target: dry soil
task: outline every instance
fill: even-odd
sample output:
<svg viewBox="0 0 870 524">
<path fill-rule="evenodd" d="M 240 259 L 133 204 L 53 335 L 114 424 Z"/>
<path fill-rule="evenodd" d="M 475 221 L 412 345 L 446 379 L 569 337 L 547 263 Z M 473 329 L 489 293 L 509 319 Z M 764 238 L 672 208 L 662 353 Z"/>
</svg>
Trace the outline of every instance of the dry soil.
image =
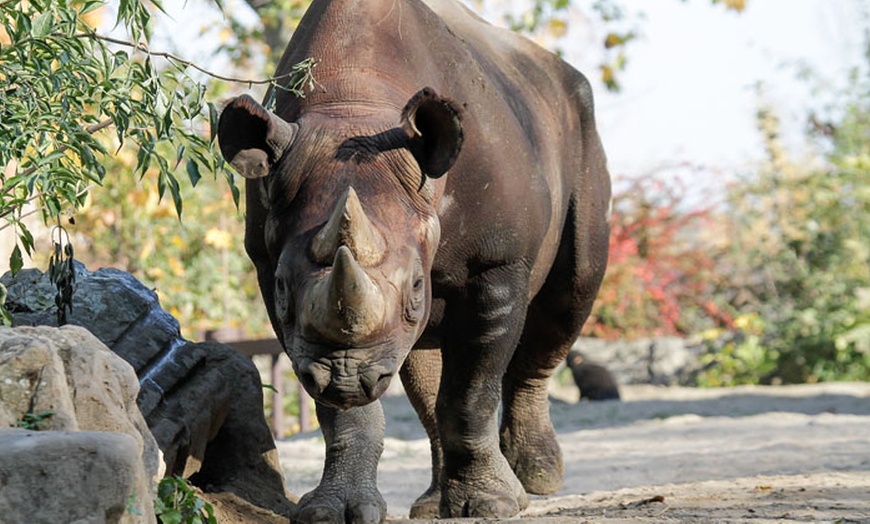
<svg viewBox="0 0 870 524">
<path fill-rule="evenodd" d="M 552 496 L 533 497 L 529 508 L 516 518 L 504 522 L 638 522 L 724 523 L 729 522 L 870 522 L 870 383 L 835 383 L 818 385 L 705 389 L 640 386 L 623 387 L 623 401 L 576 403 L 576 390 L 553 391 L 551 413 L 562 447 L 566 471 L 564 488 Z M 384 398 L 387 427 L 386 447 L 379 468 L 379 486 L 387 502 L 390 522 L 408 522 L 409 505 L 429 485 L 429 443 L 406 398 L 400 393 Z M 277 443 L 290 490 L 298 496 L 317 486 L 323 459 L 323 440 L 316 431 Z"/>
</svg>

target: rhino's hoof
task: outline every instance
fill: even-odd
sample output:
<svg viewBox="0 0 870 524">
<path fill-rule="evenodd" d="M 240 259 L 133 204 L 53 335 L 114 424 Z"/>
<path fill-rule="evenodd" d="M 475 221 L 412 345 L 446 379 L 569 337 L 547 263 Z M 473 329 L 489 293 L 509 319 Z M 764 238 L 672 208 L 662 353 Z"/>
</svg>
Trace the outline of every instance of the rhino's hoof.
<svg viewBox="0 0 870 524">
<path fill-rule="evenodd" d="M 554 493 L 561 489 L 564 475 L 564 470 L 562 456 L 554 431 L 549 426 L 533 433 L 537 437 L 533 440 L 513 439 L 509 438 L 513 433 L 502 433 L 501 440 L 501 450 L 515 474 L 522 484 L 526 492 L 538 495 L 546 495 Z"/>
<path fill-rule="evenodd" d="M 375 502 L 349 502 L 345 504 L 338 500 L 330 498 L 318 500 L 306 500 L 304 496 L 298 505 L 296 515 L 290 520 L 294 523 L 309 524 L 377 524 L 383 522 L 386 516 L 386 505 Z"/>
<path fill-rule="evenodd" d="M 558 471 L 549 470 L 540 468 L 530 468 L 518 467 L 516 473 L 528 493 L 540 495 L 548 495 L 557 492 L 562 486 L 562 472 L 560 467 Z"/>
<path fill-rule="evenodd" d="M 348 522 L 355 524 L 376 524 L 385 521 L 385 513 L 382 508 L 375 504 L 371 503 L 363 503 L 349 507 L 347 512 Z"/>
<path fill-rule="evenodd" d="M 441 490 L 430 488 L 417 499 L 411 507 L 409 517 L 412 519 L 437 519 L 439 516 L 439 505 L 441 496 L 440 491 Z"/>
<path fill-rule="evenodd" d="M 325 524 L 329 523 L 340 524 L 344 524 L 345 520 L 343 514 L 336 511 L 336 508 L 325 506 L 308 506 L 298 511 L 292 521 L 303 524 L 308 524 L 321 523 Z"/>
<path fill-rule="evenodd" d="M 472 498 L 459 504 L 442 501 L 440 508 L 440 518 L 507 518 L 515 516 L 523 509 L 519 501 L 513 497 L 503 494 L 488 494 Z"/>
<path fill-rule="evenodd" d="M 517 489 L 512 493 L 498 489 L 493 489 L 481 491 L 473 490 L 462 495 L 463 489 L 442 496 L 439 506 L 440 518 L 460 518 L 464 517 L 479 518 L 507 518 L 515 516 L 525 509 L 529 502 L 528 496 L 517 481 Z"/>
</svg>

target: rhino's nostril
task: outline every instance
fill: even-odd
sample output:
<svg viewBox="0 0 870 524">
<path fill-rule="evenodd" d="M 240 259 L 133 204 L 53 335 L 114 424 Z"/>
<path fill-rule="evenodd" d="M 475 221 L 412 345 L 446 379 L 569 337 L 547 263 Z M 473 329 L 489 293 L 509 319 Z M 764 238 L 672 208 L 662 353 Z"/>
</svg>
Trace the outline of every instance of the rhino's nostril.
<svg viewBox="0 0 870 524">
<path fill-rule="evenodd" d="M 317 395 L 322 393 L 330 383 L 331 373 L 329 369 L 317 363 L 309 362 L 299 367 L 298 373 L 298 377 L 303 386 L 313 395 Z"/>
<path fill-rule="evenodd" d="M 392 377 L 392 373 L 381 373 L 375 370 L 371 370 L 362 374 L 360 378 L 360 384 L 366 396 L 372 400 L 379 397 L 388 387 Z"/>
</svg>

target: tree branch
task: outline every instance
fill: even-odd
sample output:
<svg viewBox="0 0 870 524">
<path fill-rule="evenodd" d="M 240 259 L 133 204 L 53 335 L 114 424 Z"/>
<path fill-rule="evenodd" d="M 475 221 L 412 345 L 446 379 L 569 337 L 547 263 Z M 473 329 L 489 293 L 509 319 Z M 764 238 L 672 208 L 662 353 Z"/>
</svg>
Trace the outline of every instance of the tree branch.
<svg viewBox="0 0 870 524">
<path fill-rule="evenodd" d="M 257 85 L 277 85 L 280 80 L 283 80 L 294 76 L 294 72 L 259 80 L 242 78 L 220 75 L 201 66 L 192 61 L 168 52 L 154 51 L 150 50 L 146 44 L 142 43 L 136 43 L 110 37 L 94 33 L 88 34 L 76 35 L 82 38 L 93 38 L 114 44 L 134 49 L 152 56 L 162 57 L 174 63 L 192 68 L 216 79 L 234 83 L 246 84 L 250 86 Z"/>
</svg>

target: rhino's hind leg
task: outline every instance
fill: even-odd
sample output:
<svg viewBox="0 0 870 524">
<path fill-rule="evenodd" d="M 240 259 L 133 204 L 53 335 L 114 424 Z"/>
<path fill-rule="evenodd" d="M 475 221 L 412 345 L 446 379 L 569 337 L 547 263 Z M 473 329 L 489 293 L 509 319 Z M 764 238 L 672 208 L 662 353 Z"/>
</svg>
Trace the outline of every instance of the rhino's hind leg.
<svg viewBox="0 0 870 524">
<path fill-rule="evenodd" d="M 384 521 L 386 516 L 386 503 L 376 487 L 377 464 L 382 452 L 385 423 L 381 402 L 377 401 L 367 405 L 342 411 L 317 404 L 317 414 L 325 440 L 326 456 L 321 482 L 315 490 L 304 495 L 298 503 L 296 513 L 291 520 L 295 523 L 339 523 L 372 524 Z"/>
<path fill-rule="evenodd" d="M 438 519 L 441 493 L 439 483 L 442 465 L 442 452 L 435 414 L 435 406 L 442 367 L 440 349 L 419 349 L 411 351 L 399 373 L 406 393 L 425 429 L 430 441 L 432 464 L 432 478 L 429 488 L 415 501 L 410 510 L 410 519 Z"/>
<path fill-rule="evenodd" d="M 562 347 L 548 354 L 535 350 L 538 342 L 550 337 L 536 329 L 526 330 L 529 340 L 536 340 L 534 346 L 530 343 L 521 343 L 503 382 L 504 411 L 500 431 L 500 446 L 503 454 L 527 492 L 535 494 L 551 494 L 561 488 L 564 473 L 561 452 L 549 415 L 548 380 L 553 370 L 560 360 L 555 357 L 563 353 Z M 530 316 L 534 313 L 530 307 Z"/>
<path fill-rule="evenodd" d="M 581 224 L 573 204 L 569 211 L 560 247 L 552 268 L 544 285 L 529 307 L 522 337 L 504 378 L 502 391 L 504 407 L 500 433 L 500 444 L 502 452 L 527 491 L 534 494 L 550 494 L 561 488 L 564 473 L 561 453 L 549 415 L 548 382 L 554 370 L 565 358 L 588 316 L 603 273 L 593 270 L 597 266 L 603 269 L 606 258 L 606 248 L 600 260 L 581 259 L 593 250 L 588 249 L 589 235 L 580 233 Z M 604 238 L 590 239 L 607 245 L 606 229 L 601 232 Z"/>
</svg>

